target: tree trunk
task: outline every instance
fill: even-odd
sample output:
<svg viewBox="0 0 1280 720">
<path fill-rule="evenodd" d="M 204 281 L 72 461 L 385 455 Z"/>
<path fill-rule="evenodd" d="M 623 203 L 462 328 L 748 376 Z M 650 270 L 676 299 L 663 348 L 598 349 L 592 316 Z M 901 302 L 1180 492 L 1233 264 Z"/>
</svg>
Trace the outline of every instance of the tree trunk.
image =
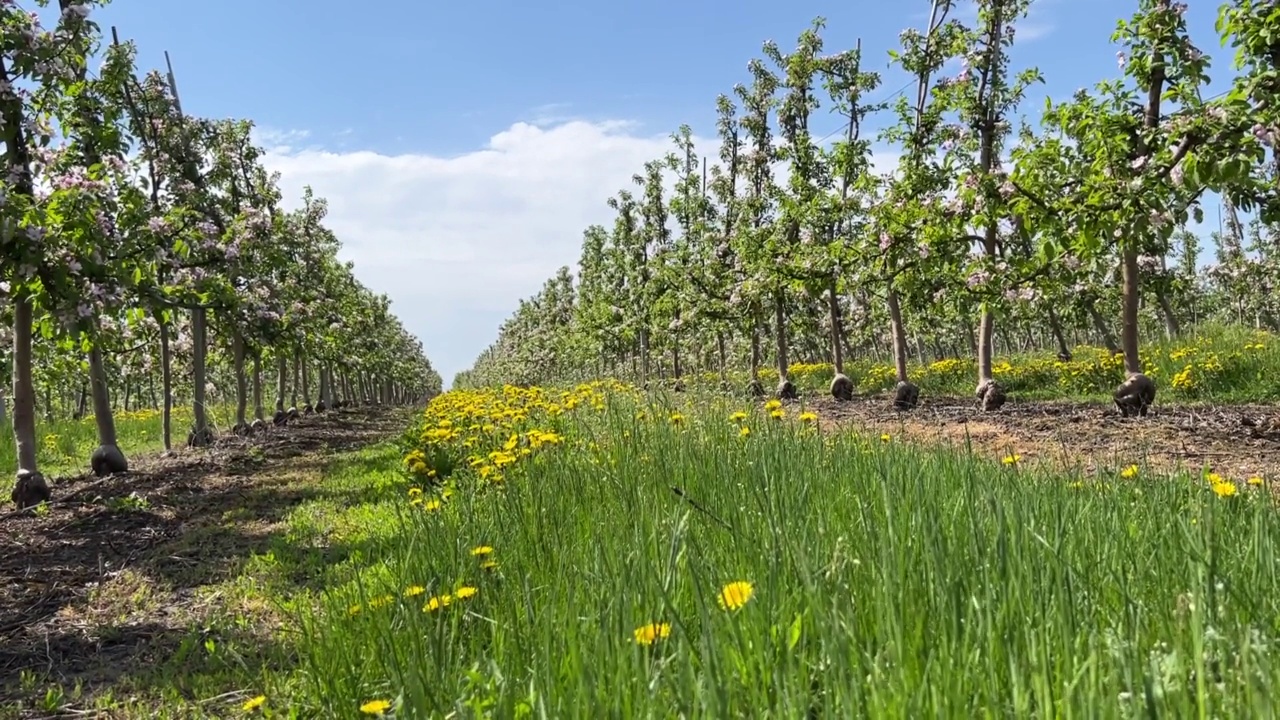
<svg viewBox="0 0 1280 720">
<path fill-rule="evenodd" d="M 35 401 L 32 349 L 33 302 L 24 294 L 16 298 L 13 304 L 14 322 L 13 345 L 13 426 L 17 464 L 17 479 L 11 498 L 21 510 L 49 500 L 51 493 L 38 468 L 37 457 Z"/>
<path fill-rule="evenodd" d="M 831 348 L 835 374 L 844 374 L 843 331 L 837 292 L 837 281 L 834 272 L 829 282 L 828 293 L 828 306 L 831 330 Z"/>
<path fill-rule="evenodd" d="M 1054 308 L 1051 305 L 1047 307 L 1047 313 L 1050 330 L 1058 349 L 1060 358 L 1070 358 L 1071 353 L 1066 340 L 1060 320 Z"/>
<path fill-rule="evenodd" d="M 1139 314 L 1140 282 L 1137 249 L 1127 248 L 1122 251 L 1122 329 L 1121 342 L 1126 373 L 1141 373 L 1142 369 L 1139 356 Z"/>
<path fill-rule="evenodd" d="M 297 361 L 301 368 L 301 380 L 302 396 L 304 407 L 313 407 L 310 382 L 311 378 L 310 373 L 310 368 L 307 362 L 305 352 L 299 351 L 298 357 Z"/>
<path fill-rule="evenodd" d="M 206 392 L 207 326 L 207 317 L 205 308 L 196 308 L 192 310 L 191 324 L 193 340 L 193 405 L 194 425 L 189 443 L 194 447 L 201 447 L 212 443 L 212 434 L 209 427 L 206 409 Z"/>
<path fill-rule="evenodd" d="M 109 382 L 100 345 L 95 338 L 89 353 L 90 384 L 99 444 L 92 454 L 90 460 L 91 469 L 97 477 L 103 477 L 110 474 L 126 472 L 128 468 L 127 458 L 118 446 L 117 434 L 111 405 Z"/>
<path fill-rule="evenodd" d="M 237 329 L 233 331 L 232 349 L 233 353 L 233 373 L 235 377 L 236 389 L 236 399 L 235 428 L 236 432 L 243 432 L 247 426 L 248 386 L 245 368 L 245 346 L 241 331 Z"/>
<path fill-rule="evenodd" d="M 1107 351 L 1112 354 L 1117 354 L 1121 351 L 1114 336 L 1094 303 L 1088 301 L 1086 308 L 1096 332 L 1099 336 Z"/>
<path fill-rule="evenodd" d="M 786 394 L 786 389 L 790 384 L 788 374 L 789 370 L 788 343 L 788 334 L 784 291 L 780 287 L 775 291 L 774 302 L 774 315 L 776 354 L 776 363 L 779 380 L 779 394 Z"/>
<path fill-rule="evenodd" d="M 170 324 L 165 320 L 161 311 L 156 311 L 155 315 L 160 330 L 162 387 L 163 398 L 162 409 L 162 431 L 164 448 L 167 452 L 172 449 L 171 437 L 171 428 L 173 399 L 172 382 L 172 356 L 170 342 Z"/>
<path fill-rule="evenodd" d="M 1169 340 L 1173 340 L 1181 335 L 1180 323 L 1166 293 L 1161 288 L 1156 291 L 1158 305 L 1164 321 L 1166 332 L 1166 336 Z"/>
<path fill-rule="evenodd" d="M 301 352 L 295 352 L 292 363 L 293 376 L 292 381 L 290 407 L 294 408 L 298 408 L 299 391 L 301 371 Z"/>
<path fill-rule="evenodd" d="M 276 413 L 283 413 L 285 410 L 286 395 L 288 390 L 288 378 L 289 370 L 287 358 L 284 353 L 277 351 L 277 397 L 275 405 L 275 409 Z"/>
<path fill-rule="evenodd" d="M 897 381 L 901 383 L 909 382 L 907 367 L 908 363 L 907 355 L 909 351 L 907 345 L 906 333 L 903 321 L 899 296 L 896 290 L 891 288 L 887 294 L 887 305 L 890 318 L 892 341 L 892 351 Z"/>
<path fill-rule="evenodd" d="M 716 335 L 718 367 L 718 373 L 722 387 L 727 381 L 727 361 L 726 340 L 724 330 L 717 330 Z"/>
<path fill-rule="evenodd" d="M 254 412 L 255 420 L 260 421 L 265 421 L 265 410 L 263 404 L 263 376 L 261 364 L 261 350 L 255 350 L 252 355 L 253 389 Z"/>
</svg>

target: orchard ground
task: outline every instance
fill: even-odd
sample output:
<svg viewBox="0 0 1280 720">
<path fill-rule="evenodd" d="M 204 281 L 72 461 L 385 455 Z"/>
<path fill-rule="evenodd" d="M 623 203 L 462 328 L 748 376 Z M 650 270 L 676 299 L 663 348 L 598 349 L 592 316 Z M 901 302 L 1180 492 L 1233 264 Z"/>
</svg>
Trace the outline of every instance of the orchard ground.
<svg viewBox="0 0 1280 720">
<path fill-rule="evenodd" d="M 1153 349 L 1153 364 L 1166 377 L 1153 417 L 1123 421 L 1098 392 L 1065 388 L 1111 361 L 1087 353 L 1060 368 L 1047 358 L 1018 358 L 1001 367 L 1016 400 L 996 415 L 981 413 L 968 397 L 964 362 L 916 368 L 925 403 L 911 414 L 892 411 L 883 394 L 838 404 L 822 395 L 822 367 L 798 368 L 807 399 L 780 407 L 701 391 L 643 396 L 624 385 L 592 384 L 565 391 L 450 392 L 423 413 L 365 408 L 313 417 L 253 440 L 230 439 L 212 450 L 157 457 L 158 417 L 126 414 L 120 424 L 134 472 L 103 481 L 73 475 L 54 482 L 55 504 L 34 515 L 5 514 L 0 559 L 0 718 L 98 713 L 110 717 L 358 716 L 466 713 L 592 715 L 625 707 L 630 714 L 730 714 L 747 706 L 788 716 L 875 713 L 910 716 L 998 707 L 1022 715 L 1075 709 L 1123 717 L 1149 707 L 1169 713 L 1269 714 L 1268 684 L 1280 681 L 1274 568 L 1280 529 L 1270 491 L 1280 474 L 1280 438 L 1274 403 L 1280 352 L 1271 336 L 1252 335 Z M 65 474 L 83 466 L 93 443 L 92 421 L 57 423 L 44 436 L 41 461 Z M 885 369 L 867 365 L 851 371 L 867 396 L 876 393 Z M 5 474 L 12 473 L 12 446 L 0 446 Z"/>
</svg>

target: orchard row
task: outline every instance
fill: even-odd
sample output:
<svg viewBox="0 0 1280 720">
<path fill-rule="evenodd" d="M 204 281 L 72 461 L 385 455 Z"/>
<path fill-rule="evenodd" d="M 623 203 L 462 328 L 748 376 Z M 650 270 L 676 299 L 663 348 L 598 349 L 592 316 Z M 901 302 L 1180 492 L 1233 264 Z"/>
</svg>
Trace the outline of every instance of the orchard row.
<svg viewBox="0 0 1280 720">
<path fill-rule="evenodd" d="M 1229 322 L 1280 330 L 1280 234 L 1274 224 L 1280 216 L 1280 10 L 1274 0 L 1232 0 L 1220 8 L 1217 30 L 1234 55 L 1224 91 L 1207 98 L 1209 57 L 1190 41 L 1183 2 L 1139 0 L 1136 13 L 1117 24 L 1118 76 L 1046 106 L 1036 125 L 1024 119 L 1027 92 L 1044 78 L 1036 68 L 1013 72 L 1016 30 L 1034 0 L 977 0 L 976 23 L 961 23 L 951 0 L 935 0 L 927 26 L 903 31 L 890 60 L 913 80 L 886 102 L 880 74 L 869 70 L 860 48 L 824 54 L 820 18 L 786 54 L 770 41 L 749 65 L 751 80 L 717 99 L 719 147 L 712 158 L 698 156 L 689 126 L 674 134 L 674 151 L 645 165 L 634 184 L 608 200 L 617 220 L 585 230 L 577 279 L 566 266 L 502 325 L 499 337 L 454 384 L 535 383 L 609 375 L 647 381 L 663 375 L 677 388 L 690 370 L 718 370 L 723 383 L 731 367 L 750 367 L 751 391 L 764 394 L 759 371 L 770 354 L 778 372 L 777 396 L 795 396 L 791 359 L 834 363 L 833 396 L 848 399 L 854 386 L 844 371 L 846 357 L 890 357 L 896 372 L 895 406 L 915 408 L 920 390 L 908 373 L 908 358 L 976 356 L 976 394 L 988 411 L 1001 407 L 1009 393 L 993 375 L 993 353 L 1045 347 L 1070 360 L 1075 342 L 1101 345 L 1124 359 L 1114 398 L 1124 414 L 1145 414 L 1157 387 L 1140 360 L 1140 337 L 1158 332 L 1177 337 L 1195 324 Z M 1187 228 L 1208 193 L 1220 196 L 1227 223 L 1214 237 L 1218 261 L 1206 270 L 1197 269 L 1201 239 Z M 842 119 L 843 133 L 828 146 L 810 130 L 823 108 Z M 901 158 L 887 174 L 875 168 L 874 140 L 890 146 Z"/>
<path fill-rule="evenodd" d="M 192 405 L 194 419 L 187 442 L 198 447 L 213 441 L 207 388 L 233 385 L 237 408 L 234 431 L 244 433 L 348 402 L 403 402 L 440 392 L 440 380 L 417 341 L 391 313 L 388 299 L 365 288 L 354 276 L 351 263 L 338 260 L 339 240 L 324 224 L 327 205 L 308 188 L 297 210 L 285 211 L 277 176 L 262 165 L 263 150 L 251 141 L 251 121 L 199 119 L 183 112 L 173 72 L 138 74 L 133 45 L 105 35 L 91 19 L 92 9 L 106 1 L 61 0 L 39 17 L 18 2 L 0 1 L 0 142 L 4 142 L 5 171 L 0 180 L 0 315 L 10 332 L 0 332 L 0 371 L 13 373 L 12 418 L 18 462 L 14 501 L 21 509 L 49 499 L 50 492 L 36 461 L 38 403 L 46 416 L 70 407 L 82 414 L 89 397 L 100 440 L 90 466 L 100 475 L 129 467 L 115 433 L 112 395 L 157 398 L 165 413 L 165 445 L 170 445 L 170 410 L 177 399 Z M 274 414 L 267 418 L 263 405 L 264 381 L 273 384 Z M 88 71 L 90 60 L 102 62 L 96 75 Z"/>
</svg>

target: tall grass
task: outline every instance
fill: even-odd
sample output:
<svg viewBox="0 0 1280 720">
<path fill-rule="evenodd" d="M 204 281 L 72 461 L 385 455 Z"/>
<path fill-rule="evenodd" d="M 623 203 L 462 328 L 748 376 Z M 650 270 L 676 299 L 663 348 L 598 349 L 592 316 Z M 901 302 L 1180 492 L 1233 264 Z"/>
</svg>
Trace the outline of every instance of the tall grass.
<svg viewBox="0 0 1280 720">
<path fill-rule="evenodd" d="M 1271 653 L 1280 629 L 1275 558 L 1280 527 L 1265 488 L 1241 484 L 1231 496 L 1219 496 L 1202 477 L 1054 477 L 964 455 L 901 445 L 894 439 L 819 434 L 810 427 L 753 413 L 735 425 L 727 407 L 708 407 L 677 424 L 661 409 L 640 420 L 629 400 L 614 398 L 603 411 L 547 416 L 568 439 L 526 457 L 501 483 L 459 483 L 449 498 L 404 496 L 375 519 L 382 540 L 364 552 L 370 563 L 351 581 L 334 586 L 304 622 L 297 709 L 330 717 L 355 717 L 386 702 L 397 717 L 427 717 L 452 712 L 510 717 L 715 716 L 935 717 L 939 716 L 1266 717 L 1275 714 L 1271 690 L 1280 682 L 1280 664 Z M 751 599 L 739 609 L 724 609 L 717 600 L 726 583 L 751 582 Z M 651 623 L 669 623 L 669 634 L 646 646 L 635 631 Z"/>
<path fill-rule="evenodd" d="M 37 460 L 45 475 L 71 474 L 88 471 L 90 456 L 97 446 L 97 433 L 93 415 L 78 419 L 65 418 L 41 419 L 37 424 Z M 152 409 L 116 412 L 114 416 L 119 444 L 128 457 L 157 452 L 163 449 L 162 420 L 160 411 Z M 17 462 L 11 415 L 7 413 L 5 421 L 0 423 L 0 474 L 11 476 L 16 472 Z M 172 442 L 175 447 L 183 445 L 192 421 L 191 408 L 174 408 L 172 419 Z M 210 408 L 210 419 L 220 427 L 228 427 L 235 409 L 230 406 Z"/>
</svg>

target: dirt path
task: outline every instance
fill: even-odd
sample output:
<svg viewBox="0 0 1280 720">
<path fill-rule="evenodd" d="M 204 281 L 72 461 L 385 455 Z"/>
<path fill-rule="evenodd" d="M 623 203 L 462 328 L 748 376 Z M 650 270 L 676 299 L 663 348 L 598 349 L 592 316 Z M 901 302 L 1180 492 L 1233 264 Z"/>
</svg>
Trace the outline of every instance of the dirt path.
<svg viewBox="0 0 1280 720">
<path fill-rule="evenodd" d="M 25 675 L 70 685 L 109 683 L 114 676 L 204 644 L 199 636 L 200 620 L 212 600 L 197 590 L 231 578 L 253 552 L 264 552 L 290 509 L 314 496 L 328 456 L 373 444 L 403 431 L 410 417 L 406 411 L 364 408 L 309 417 L 256 438 L 226 438 L 212 449 L 136 459 L 130 473 L 99 480 L 91 476 L 62 479 L 53 486 L 55 499 L 48 512 L 36 515 L 7 512 L 0 516 L 0 708 L 13 699 Z"/>
<path fill-rule="evenodd" d="M 1012 402 L 996 413 L 984 413 L 968 398 L 922 398 L 922 406 L 906 414 L 891 409 L 887 398 L 858 398 L 844 404 L 825 397 L 807 400 L 807 405 L 830 423 L 898 437 L 905 440 L 963 447 L 969 442 L 975 451 L 993 456 L 1021 455 L 1020 462 L 1042 464 L 1071 472 L 1113 471 L 1133 463 L 1161 470 L 1188 468 L 1195 472 L 1206 465 L 1225 476 L 1241 479 L 1258 474 L 1272 482 L 1280 482 L 1280 406 L 1247 406 L 1195 407 L 1158 404 L 1146 419 L 1123 419 L 1113 406 L 1100 403 Z"/>
</svg>

